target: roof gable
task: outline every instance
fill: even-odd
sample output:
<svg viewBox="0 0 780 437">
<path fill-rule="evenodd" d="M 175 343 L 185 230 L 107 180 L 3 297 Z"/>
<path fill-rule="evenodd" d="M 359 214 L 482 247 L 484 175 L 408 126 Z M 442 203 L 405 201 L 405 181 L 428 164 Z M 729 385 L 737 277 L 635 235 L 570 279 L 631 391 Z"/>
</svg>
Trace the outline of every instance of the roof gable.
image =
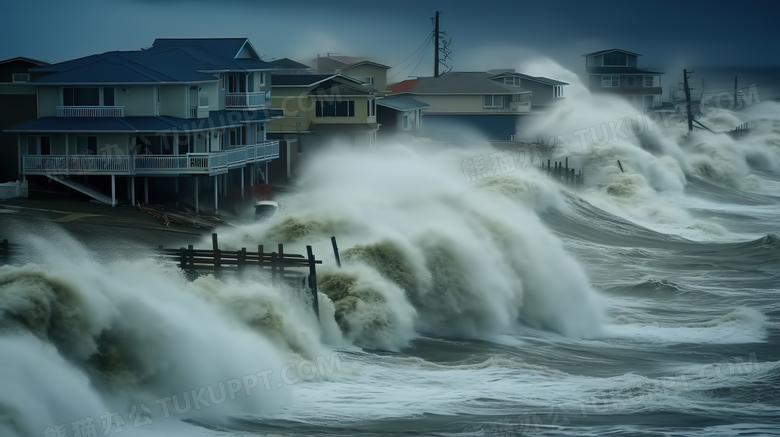
<svg viewBox="0 0 780 437">
<path fill-rule="evenodd" d="M 33 65 L 37 67 L 51 65 L 45 62 L 29 58 L 23 57 L 15 57 L 17 58 L 12 58 L 0 61 L 0 65 L 16 62 L 24 62 Z"/>
<path fill-rule="evenodd" d="M 610 49 L 598 51 L 582 55 L 583 56 L 596 56 L 608 53 L 615 52 L 621 52 L 630 55 L 637 56 L 641 56 L 643 55 L 637 53 L 624 50 L 615 48 L 611 49 Z"/>
</svg>

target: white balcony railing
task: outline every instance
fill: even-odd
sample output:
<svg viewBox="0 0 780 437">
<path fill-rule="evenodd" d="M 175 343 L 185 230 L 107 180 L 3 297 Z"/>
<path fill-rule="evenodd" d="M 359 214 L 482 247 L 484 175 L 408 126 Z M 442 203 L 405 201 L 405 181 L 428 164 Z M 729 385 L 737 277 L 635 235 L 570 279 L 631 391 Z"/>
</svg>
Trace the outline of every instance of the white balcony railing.
<svg viewBox="0 0 780 437">
<path fill-rule="evenodd" d="M 124 117 L 124 106 L 56 106 L 57 117 Z"/>
<path fill-rule="evenodd" d="M 530 112 L 530 102 L 525 101 L 527 102 L 510 102 L 509 107 L 510 112 Z"/>
<path fill-rule="evenodd" d="M 113 156 L 109 157 L 93 156 L 69 155 L 71 156 L 25 156 L 23 161 L 25 173 L 32 174 L 129 174 L 131 171 L 131 156 Z"/>
<path fill-rule="evenodd" d="M 225 108 L 238 108 L 257 107 L 265 105 L 266 101 L 265 97 L 265 93 L 226 93 L 225 98 Z"/>
<path fill-rule="evenodd" d="M 55 175 L 60 174 L 149 174 L 184 173 L 199 174 L 222 173 L 230 169 L 239 168 L 247 164 L 279 157 L 279 141 L 266 141 L 255 145 L 237 146 L 229 150 L 211 153 L 191 153 L 184 155 L 101 156 L 84 156 L 80 155 L 58 156 L 25 156 L 23 161 L 24 173 L 29 174 Z"/>
</svg>

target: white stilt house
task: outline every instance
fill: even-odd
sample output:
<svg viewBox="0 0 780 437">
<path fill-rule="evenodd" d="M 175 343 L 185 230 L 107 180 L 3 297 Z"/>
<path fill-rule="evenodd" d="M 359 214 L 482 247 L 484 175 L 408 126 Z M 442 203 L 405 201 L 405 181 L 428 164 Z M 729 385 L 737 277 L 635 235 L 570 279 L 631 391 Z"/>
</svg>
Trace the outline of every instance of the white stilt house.
<svg viewBox="0 0 780 437">
<path fill-rule="evenodd" d="M 240 190 L 243 197 L 246 186 L 267 182 L 267 162 L 279 157 L 278 141 L 267 141 L 265 124 L 283 114 L 270 109 L 271 97 L 270 71 L 275 67 L 262 61 L 248 39 L 157 39 L 150 48 L 138 51 L 104 53 L 35 69 L 46 74 L 25 84 L 36 89 L 39 118 L 4 130 L 18 134 L 19 168 L 23 177 L 47 177 L 114 206 L 118 197 L 134 203 L 138 200 L 187 198 L 193 200 L 196 208 L 218 210 L 219 199 Z M 209 194 L 206 190 L 213 190 L 213 204 Z"/>
</svg>

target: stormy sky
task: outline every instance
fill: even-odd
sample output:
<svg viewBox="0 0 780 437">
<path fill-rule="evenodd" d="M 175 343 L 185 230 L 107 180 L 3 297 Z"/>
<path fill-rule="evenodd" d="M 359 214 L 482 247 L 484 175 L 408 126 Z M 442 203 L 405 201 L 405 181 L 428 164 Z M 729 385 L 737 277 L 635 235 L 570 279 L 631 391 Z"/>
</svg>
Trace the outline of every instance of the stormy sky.
<svg viewBox="0 0 780 437">
<path fill-rule="evenodd" d="M 583 53 L 616 47 L 641 53 L 640 66 L 673 73 L 686 66 L 747 66 L 780 65 L 780 49 L 775 22 L 780 8 L 778 1 L 651 1 L 622 2 L 552 1 L 351 1 L 330 2 L 306 0 L 288 1 L 227 0 L 87 0 L 57 1 L 28 0 L 5 3 L 1 29 L 0 60 L 22 55 L 52 63 L 112 50 L 134 50 L 149 46 L 156 37 L 248 37 L 265 59 L 288 57 L 305 62 L 318 54 L 333 53 L 367 57 L 395 68 L 388 73 L 392 83 L 411 75 L 423 76 L 432 74 L 433 50 L 425 42 L 432 29 L 431 18 L 436 10 L 441 11 L 441 28 L 451 40 L 452 66 L 456 70 L 484 70 L 494 68 L 514 68 L 519 62 L 545 56 L 580 74 L 584 68 Z M 428 47 L 424 54 L 416 49 Z"/>
</svg>

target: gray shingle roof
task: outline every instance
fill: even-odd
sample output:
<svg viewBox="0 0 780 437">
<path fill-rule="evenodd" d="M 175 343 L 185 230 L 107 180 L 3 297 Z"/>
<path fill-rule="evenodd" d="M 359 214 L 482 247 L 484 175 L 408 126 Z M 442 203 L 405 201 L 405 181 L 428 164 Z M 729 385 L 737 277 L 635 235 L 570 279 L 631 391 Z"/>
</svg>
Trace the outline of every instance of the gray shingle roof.
<svg viewBox="0 0 780 437">
<path fill-rule="evenodd" d="M 377 105 L 382 106 L 401 111 L 424 108 L 430 106 L 429 104 L 418 101 L 412 95 L 404 94 L 388 95 L 381 100 L 377 100 Z"/>
<path fill-rule="evenodd" d="M 418 81 L 409 92 L 413 94 L 517 94 L 529 92 L 519 87 L 508 86 L 488 79 L 496 75 L 486 72 L 451 72 L 437 77 L 421 77 L 415 80 Z"/>
<path fill-rule="evenodd" d="M 309 86 L 321 81 L 325 80 L 334 76 L 333 74 L 274 74 L 272 77 L 272 85 L 281 86 Z"/>
<path fill-rule="evenodd" d="M 287 58 L 282 58 L 268 62 L 270 64 L 278 68 L 287 69 L 308 69 L 312 67 Z"/>
<path fill-rule="evenodd" d="M 632 67 L 588 67 L 587 72 L 590 74 L 664 74 L 664 73 L 655 71 L 647 70 L 640 69 Z"/>
</svg>

